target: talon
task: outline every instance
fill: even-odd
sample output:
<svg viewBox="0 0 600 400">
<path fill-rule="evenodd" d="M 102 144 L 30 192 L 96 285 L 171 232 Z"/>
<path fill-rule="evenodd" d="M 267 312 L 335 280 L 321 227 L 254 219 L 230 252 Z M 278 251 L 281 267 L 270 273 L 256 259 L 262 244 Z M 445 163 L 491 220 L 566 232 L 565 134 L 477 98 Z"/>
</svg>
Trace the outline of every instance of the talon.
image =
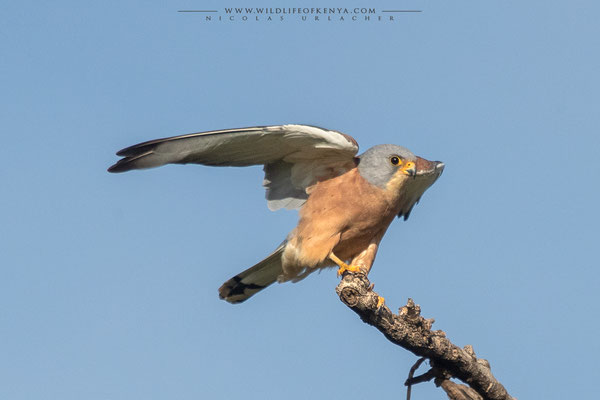
<svg viewBox="0 0 600 400">
<path fill-rule="evenodd" d="M 343 273 L 347 271 L 352 272 L 360 272 L 361 270 L 359 266 L 348 265 L 336 256 L 335 254 L 331 253 L 329 256 L 330 259 L 336 263 L 339 267 L 337 274 L 339 276 L 343 274 Z"/>
<path fill-rule="evenodd" d="M 385 298 L 380 296 L 378 296 L 377 308 L 379 309 L 380 307 L 384 305 L 385 301 Z"/>
<path fill-rule="evenodd" d="M 360 272 L 360 267 L 351 265 L 348 265 L 344 263 L 344 264 L 340 266 L 337 272 L 338 277 L 347 271 L 357 273 L 355 272 Z"/>
</svg>

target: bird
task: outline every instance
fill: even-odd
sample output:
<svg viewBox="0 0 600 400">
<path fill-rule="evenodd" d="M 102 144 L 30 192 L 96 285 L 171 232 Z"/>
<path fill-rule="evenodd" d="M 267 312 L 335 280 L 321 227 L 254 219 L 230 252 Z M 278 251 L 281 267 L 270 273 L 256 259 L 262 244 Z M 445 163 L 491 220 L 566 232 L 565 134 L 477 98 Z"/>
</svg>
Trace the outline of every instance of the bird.
<svg viewBox="0 0 600 400">
<path fill-rule="evenodd" d="M 120 173 L 132 170 L 153 168 L 167 164 L 200 164 L 210 166 L 238 166 L 263 165 L 267 205 L 270 210 L 287 209 L 298 209 L 298 223 L 276 249 L 263 260 L 226 281 L 218 290 L 220 298 L 234 304 L 241 303 L 275 282 L 298 282 L 315 271 L 338 266 L 338 276 L 348 272 L 368 274 L 374 262 L 381 240 L 392 221 L 397 217 L 406 220 L 424 193 L 441 175 L 445 166 L 443 162 L 432 161 L 416 156 L 407 148 L 392 144 L 377 145 L 358 155 L 359 145 L 351 135 L 310 125 L 287 124 L 207 131 L 147 141 L 128 147 L 117 152 L 121 159 L 107 169 L 112 173 Z M 378 306 L 385 301 L 381 296 Z"/>
</svg>

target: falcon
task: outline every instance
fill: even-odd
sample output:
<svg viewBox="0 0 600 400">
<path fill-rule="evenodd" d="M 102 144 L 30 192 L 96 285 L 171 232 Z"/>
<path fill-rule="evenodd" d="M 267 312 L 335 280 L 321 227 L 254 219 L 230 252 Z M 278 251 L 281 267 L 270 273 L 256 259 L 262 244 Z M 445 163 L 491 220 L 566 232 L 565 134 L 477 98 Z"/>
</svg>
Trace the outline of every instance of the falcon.
<svg viewBox="0 0 600 400">
<path fill-rule="evenodd" d="M 442 173 L 445 164 L 416 156 L 406 148 L 391 144 L 376 145 L 357 157 L 359 147 L 355 139 L 343 133 L 307 125 L 278 125 L 202 132 L 148 141 L 120 150 L 116 155 L 124 157 L 107 169 L 112 173 L 151 168 L 169 164 L 199 164 L 211 166 L 239 166 L 264 165 L 266 196 L 269 209 L 299 209 L 299 222 L 275 250 L 263 260 L 228 280 L 218 290 L 220 298 L 232 303 L 241 303 L 274 282 L 299 281 L 319 269 L 338 266 L 338 275 L 348 271 L 368 274 L 373 264 L 380 242 L 391 222 L 397 217 L 408 218 L 412 209 L 424 193 Z"/>
</svg>

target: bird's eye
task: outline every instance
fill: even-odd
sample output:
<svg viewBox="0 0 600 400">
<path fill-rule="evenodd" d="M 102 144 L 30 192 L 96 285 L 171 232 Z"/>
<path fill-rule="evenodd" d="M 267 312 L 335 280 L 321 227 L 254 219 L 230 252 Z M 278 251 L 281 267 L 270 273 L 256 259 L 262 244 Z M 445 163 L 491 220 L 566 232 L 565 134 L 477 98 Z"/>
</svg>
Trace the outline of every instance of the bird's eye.
<svg viewBox="0 0 600 400">
<path fill-rule="evenodd" d="M 399 157 L 395 156 L 392 156 L 390 159 L 391 164 L 395 165 L 399 165 L 400 164 L 400 160 Z"/>
</svg>

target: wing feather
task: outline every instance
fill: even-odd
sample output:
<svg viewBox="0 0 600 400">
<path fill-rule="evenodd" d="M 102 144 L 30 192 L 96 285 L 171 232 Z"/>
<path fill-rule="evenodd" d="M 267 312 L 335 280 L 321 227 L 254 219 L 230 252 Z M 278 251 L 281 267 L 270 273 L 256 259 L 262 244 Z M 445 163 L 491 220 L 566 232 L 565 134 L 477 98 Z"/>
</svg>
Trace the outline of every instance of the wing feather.
<svg viewBox="0 0 600 400">
<path fill-rule="evenodd" d="M 323 157 L 330 153 L 352 158 L 358 151 L 358 146 L 352 137 L 342 133 L 306 125 L 282 125 L 280 126 L 266 126 L 203 132 L 148 141 L 120 150 L 117 155 L 124 157 L 108 169 L 111 172 L 124 172 L 135 169 L 151 168 L 172 163 L 180 164 L 193 163 L 216 166 L 245 166 L 272 163 L 289 157 L 293 162 L 299 159 L 314 159 Z"/>
<path fill-rule="evenodd" d="M 358 151 L 358 144 L 351 136 L 335 131 L 307 125 L 279 125 L 277 126 L 263 126 L 203 132 L 147 141 L 120 150 L 116 155 L 124 157 L 109 168 L 109 172 L 118 173 L 138 169 L 152 168 L 168 164 L 184 164 L 191 163 L 215 166 L 235 166 L 264 165 L 265 177 L 263 184 L 266 188 L 269 208 L 273 210 L 281 208 L 299 208 L 308 197 L 307 189 L 318 181 L 334 177 L 354 167 L 354 158 Z"/>
</svg>

